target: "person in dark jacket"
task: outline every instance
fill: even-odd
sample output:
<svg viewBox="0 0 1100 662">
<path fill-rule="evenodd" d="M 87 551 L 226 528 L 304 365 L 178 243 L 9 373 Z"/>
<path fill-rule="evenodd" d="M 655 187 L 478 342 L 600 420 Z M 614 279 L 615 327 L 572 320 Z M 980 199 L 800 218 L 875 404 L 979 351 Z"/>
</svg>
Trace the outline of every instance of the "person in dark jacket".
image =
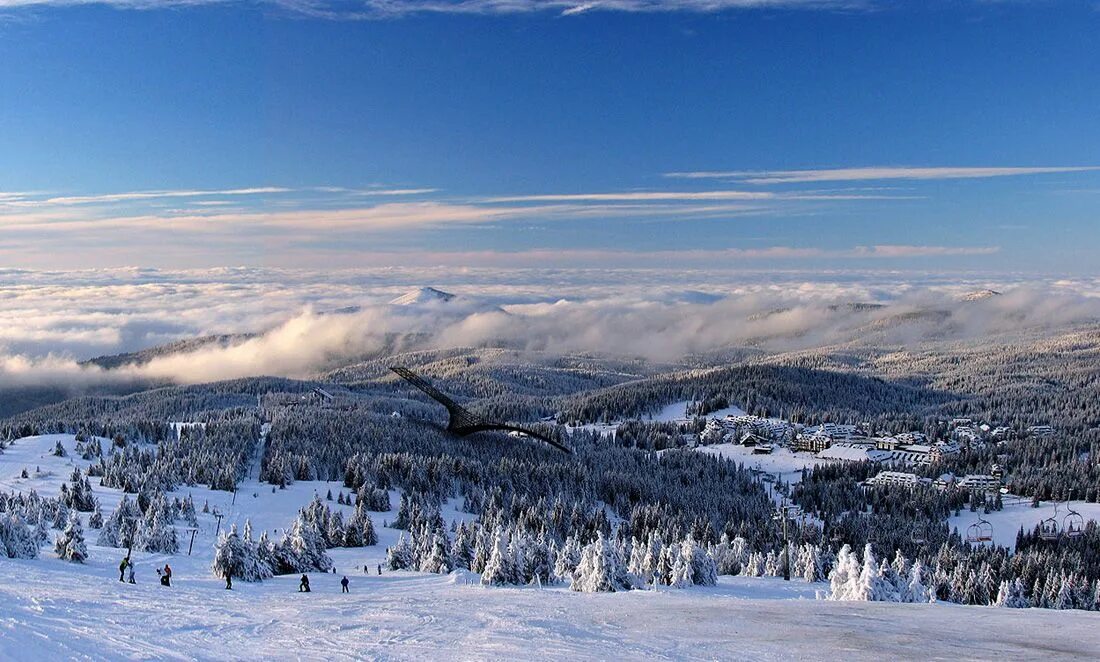
<svg viewBox="0 0 1100 662">
<path fill-rule="evenodd" d="M 342 593 L 349 593 L 349 580 L 347 576 L 344 576 L 340 582 L 342 587 Z"/>
<path fill-rule="evenodd" d="M 301 577 L 299 588 L 299 592 L 310 592 L 310 587 L 308 575 L 304 574 Z"/>
<path fill-rule="evenodd" d="M 125 557 L 120 563 L 119 567 L 120 573 L 119 581 L 124 583 L 125 579 L 125 573 L 127 568 L 130 564 L 129 557 Z"/>
<path fill-rule="evenodd" d="M 225 575 L 226 585 L 226 590 L 232 590 L 232 575 L 228 570 Z"/>
</svg>

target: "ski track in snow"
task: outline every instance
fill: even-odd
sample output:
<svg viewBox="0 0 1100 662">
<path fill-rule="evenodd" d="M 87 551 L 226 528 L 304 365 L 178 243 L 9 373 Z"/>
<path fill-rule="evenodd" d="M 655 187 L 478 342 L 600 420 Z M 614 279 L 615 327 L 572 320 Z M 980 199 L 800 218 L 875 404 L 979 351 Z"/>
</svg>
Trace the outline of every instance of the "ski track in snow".
<svg viewBox="0 0 1100 662">
<path fill-rule="evenodd" d="M 97 531 L 86 529 L 91 558 L 83 567 L 58 560 L 46 546 L 37 560 L 0 559 L 0 660 L 116 659 L 223 660 L 310 659 L 340 660 L 475 659 L 628 659 L 632 660 L 911 659 L 1095 659 L 1100 653 L 1099 617 L 1093 613 L 930 605 L 831 602 L 813 599 L 828 586 L 769 578 L 721 577 L 719 587 L 581 595 L 562 587 L 486 588 L 471 574 L 435 575 L 374 571 L 401 532 L 381 526 L 396 513 L 372 513 L 381 544 L 366 548 L 329 550 L 340 574 L 311 574 L 312 593 L 297 593 L 298 576 L 277 577 L 261 583 L 236 582 L 231 592 L 210 571 L 217 520 L 202 513 L 192 556 L 186 556 L 187 537 L 181 534 L 181 553 L 173 557 L 135 552 L 138 585 L 117 582 L 117 566 L 122 550 L 94 546 Z M 183 487 L 179 494 L 191 494 L 200 510 L 204 501 L 226 514 L 223 527 L 252 519 L 257 537 L 266 528 L 276 537 L 313 495 L 341 491 L 340 483 L 304 482 L 276 491 L 251 479 L 242 483 L 234 505 L 230 493 Z M 0 455 L 0 490 L 36 490 L 52 497 L 80 459 L 49 454 L 59 438 L 72 453 L 72 436 L 49 435 L 21 440 Z M 93 482 L 93 490 L 108 515 L 122 496 Z M 174 568 L 172 588 L 160 587 L 153 571 L 167 560 Z M 442 513 L 447 520 L 474 518 L 449 503 Z M 40 467 L 49 475 L 27 479 L 17 478 L 22 468 Z M 351 580 L 351 594 L 340 594 L 339 579 L 346 572 Z"/>
</svg>

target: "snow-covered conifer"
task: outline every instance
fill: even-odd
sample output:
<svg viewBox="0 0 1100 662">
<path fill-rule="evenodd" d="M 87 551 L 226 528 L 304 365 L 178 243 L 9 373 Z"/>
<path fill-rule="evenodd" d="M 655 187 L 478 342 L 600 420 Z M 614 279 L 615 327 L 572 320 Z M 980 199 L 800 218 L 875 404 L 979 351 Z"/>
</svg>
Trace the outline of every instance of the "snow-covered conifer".
<svg viewBox="0 0 1100 662">
<path fill-rule="evenodd" d="M 88 554 L 82 525 L 76 510 L 70 512 L 68 521 L 64 530 L 56 539 L 55 551 L 59 558 L 77 563 L 83 563 L 86 559 Z"/>
</svg>

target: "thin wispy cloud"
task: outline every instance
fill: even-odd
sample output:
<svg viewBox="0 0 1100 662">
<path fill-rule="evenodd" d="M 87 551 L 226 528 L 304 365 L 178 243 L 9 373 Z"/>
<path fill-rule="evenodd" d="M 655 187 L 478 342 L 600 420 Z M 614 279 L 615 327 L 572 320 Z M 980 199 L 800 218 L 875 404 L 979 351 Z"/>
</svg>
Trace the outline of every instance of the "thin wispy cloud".
<svg viewBox="0 0 1100 662">
<path fill-rule="evenodd" d="M 841 182 L 888 180 L 926 180 L 979 179 L 1000 177 L 1100 171 L 1100 166 L 1014 167 L 920 167 L 888 166 L 876 167 L 768 171 L 690 171 L 664 173 L 667 178 L 704 180 L 709 179 L 730 180 L 759 185 L 801 183 Z"/>
<path fill-rule="evenodd" d="M 0 204 L 25 207 L 100 204 L 180 198 L 232 196 L 246 196 L 287 193 L 293 190 L 288 188 L 271 186 L 260 187 L 204 190 L 157 190 L 99 194 L 93 195 L 43 197 L 30 193 L 18 193 L 0 194 Z"/>
<path fill-rule="evenodd" d="M 655 261 L 664 265 L 759 260 L 909 259 L 919 257 L 966 257 L 995 255 L 999 249 L 992 246 L 917 245 L 857 243 L 848 248 L 803 245 L 801 240 L 779 238 L 774 247 L 729 247 L 729 232 L 707 245 L 670 246 L 657 252 L 628 241 L 622 248 L 593 245 L 584 227 L 610 221 L 636 227 L 640 236 L 651 234 L 656 225 L 682 224 L 696 233 L 699 222 L 750 223 L 753 217 L 779 220 L 818 214 L 833 208 L 838 211 L 921 199 L 917 196 L 857 189 L 784 191 L 718 190 L 636 190 L 575 193 L 546 192 L 521 195 L 444 196 L 429 186 L 398 188 L 372 185 L 357 189 L 339 186 L 164 189 L 88 195 L 16 194 L 0 202 L 0 225 L 5 241 L 0 247 L 0 259 L 4 264 L 35 267 L 56 262 L 58 256 L 80 254 L 83 264 L 102 266 L 134 264 L 182 267 L 256 263 L 277 252 L 285 264 L 296 266 L 379 264 L 482 264 L 517 267 L 532 264 L 568 266 L 637 265 Z M 445 248 L 401 252 L 410 241 L 437 240 L 445 232 L 452 233 Z M 556 223 L 564 224 L 565 234 L 547 229 Z M 488 239 L 495 250 L 477 250 Z M 545 240 L 554 248 L 533 249 Z M 527 239 L 515 241 L 521 229 Z"/>
<path fill-rule="evenodd" d="M 320 18 L 339 20 L 383 19 L 421 14 L 498 15 L 546 14 L 564 16 L 574 16 L 594 12 L 651 13 L 682 13 L 705 14 L 739 11 L 773 9 L 796 10 L 849 10 L 870 8 L 878 4 L 875 0 L 592 0 L 584 3 L 573 0 L 362 0 L 358 2 L 341 2 L 337 0 L 260 0 L 255 3 L 247 3 L 243 0 L 0 0 L 0 11 L 48 6 L 65 7 L 97 4 L 121 9 L 140 10 L 210 5 L 255 4 L 274 6 L 289 12 Z"/>
<path fill-rule="evenodd" d="M 408 196 L 424 195 L 438 192 L 437 188 L 396 188 L 384 189 L 380 188 L 376 189 L 372 188 L 360 189 L 332 186 L 321 186 L 311 189 L 319 192 L 334 193 L 341 193 L 350 195 L 367 197 Z"/>
<path fill-rule="evenodd" d="M 829 193 L 809 193 L 789 194 L 760 191 L 719 190 L 692 192 L 670 191 L 561 194 L 541 194 L 485 198 L 485 202 L 496 203 L 539 202 L 658 202 L 681 201 L 744 201 L 799 200 L 821 201 L 830 200 L 873 200 L 914 199 L 916 196 L 906 196 L 871 194 Z"/>
</svg>

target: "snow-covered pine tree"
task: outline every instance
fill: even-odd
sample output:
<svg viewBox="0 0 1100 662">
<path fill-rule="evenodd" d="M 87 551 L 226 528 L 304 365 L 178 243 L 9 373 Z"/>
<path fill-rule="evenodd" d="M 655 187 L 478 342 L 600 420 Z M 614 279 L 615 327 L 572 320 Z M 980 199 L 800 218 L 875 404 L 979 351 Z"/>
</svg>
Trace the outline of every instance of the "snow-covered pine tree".
<svg viewBox="0 0 1100 662">
<path fill-rule="evenodd" d="M 861 568 L 859 563 L 851 549 L 850 545 L 844 544 L 839 551 L 836 562 L 830 576 L 830 591 L 828 599 L 841 601 L 854 599 L 851 595 L 852 589 L 858 578 Z"/>
<path fill-rule="evenodd" d="M 215 556 L 212 565 L 212 571 L 215 576 L 223 579 L 228 575 L 236 579 L 252 582 L 261 581 L 272 576 L 272 568 L 266 563 L 261 561 L 257 547 L 239 535 L 237 525 L 233 524 L 229 532 L 221 534 L 215 548 Z"/>
<path fill-rule="evenodd" d="M 176 554 L 180 550 L 176 531 L 164 509 L 153 504 L 143 519 L 137 535 L 138 543 L 134 545 L 144 551 L 171 554 Z"/>
<path fill-rule="evenodd" d="M 515 561 L 515 552 L 511 545 L 511 532 L 509 528 L 499 525 L 494 529 L 492 550 L 482 575 L 482 583 L 488 585 L 503 585 L 519 583 Z"/>
<path fill-rule="evenodd" d="M 83 563 L 87 558 L 88 554 L 82 527 L 78 513 L 74 510 L 70 512 L 68 521 L 64 530 L 57 538 L 55 544 L 55 553 L 62 559 L 77 563 Z"/>
<path fill-rule="evenodd" d="M 527 582 L 535 582 L 541 585 L 551 583 L 553 574 L 553 542 L 543 533 L 537 538 L 532 539 L 526 547 L 526 557 L 525 562 Z"/>
<path fill-rule="evenodd" d="M 452 568 L 452 564 L 450 556 L 449 545 L 445 532 L 441 529 L 436 531 L 432 538 L 430 551 L 427 557 L 420 565 L 420 571 L 425 572 L 441 574 L 445 574 L 450 572 Z"/>
<path fill-rule="evenodd" d="M 464 522 L 460 522 L 456 528 L 451 550 L 451 556 L 452 562 L 455 568 L 459 568 L 470 569 L 473 559 L 473 546 L 470 531 Z"/>
<path fill-rule="evenodd" d="M 932 593 L 925 584 L 925 571 L 923 563 L 918 559 L 912 565 L 910 569 L 908 581 L 904 595 L 904 601 L 914 603 L 926 603 L 931 601 L 935 598 Z"/>
<path fill-rule="evenodd" d="M 336 547 L 342 545 L 345 538 L 345 527 L 341 511 L 335 511 L 328 519 L 328 523 L 325 536 L 328 546 Z"/>
<path fill-rule="evenodd" d="M 394 545 L 388 548 L 387 553 L 387 568 L 390 570 L 401 570 L 413 568 L 415 560 L 413 551 L 409 541 L 405 534 L 402 534 Z"/>
<path fill-rule="evenodd" d="M 622 585 L 618 579 L 621 574 L 618 566 L 620 562 L 611 545 L 600 531 L 595 540 L 584 547 L 579 565 L 574 573 L 570 588 L 575 591 L 590 592 L 614 592 L 629 587 Z"/>
<path fill-rule="evenodd" d="M 717 582 L 717 569 L 713 559 L 702 546 L 697 543 L 693 538 L 689 537 L 681 545 L 681 555 L 687 559 L 691 569 L 691 580 L 693 585 L 704 586 L 714 586 Z"/>
<path fill-rule="evenodd" d="M 574 537 L 568 536 L 559 551 L 554 566 L 554 579 L 558 582 L 571 582 L 575 572 L 581 560 L 582 550 L 580 545 Z"/>
<path fill-rule="evenodd" d="M 39 545 L 34 534 L 25 522 L 22 516 L 16 512 L 10 512 L 5 515 L 0 513 L 0 541 L 3 545 L 9 558 L 24 559 L 30 559 L 37 558 L 39 550 Z"/>
<path fill-rule="evenodd" d="M 293 573 L 313 571 L 328 572 L 332 566 L 332 561 L 325 550 L 324 539 L 316 523 L 310 520 L 304 512 L 300 511 L 299 516 L 292 525 L 290 530 L 279 544 L 283 551 L 283 557 L 294 564 Z"/>
<path fill-rule="evenodd" d="M 670 560 L 672 568 L 669 585 L 678 588 L 685 588 L 693 585 L 693 573 L 690 555 L 684 555 L 683 543 L 680 544 L 670 544 L 666 549 L 670 556 Z"/>
</svg>

